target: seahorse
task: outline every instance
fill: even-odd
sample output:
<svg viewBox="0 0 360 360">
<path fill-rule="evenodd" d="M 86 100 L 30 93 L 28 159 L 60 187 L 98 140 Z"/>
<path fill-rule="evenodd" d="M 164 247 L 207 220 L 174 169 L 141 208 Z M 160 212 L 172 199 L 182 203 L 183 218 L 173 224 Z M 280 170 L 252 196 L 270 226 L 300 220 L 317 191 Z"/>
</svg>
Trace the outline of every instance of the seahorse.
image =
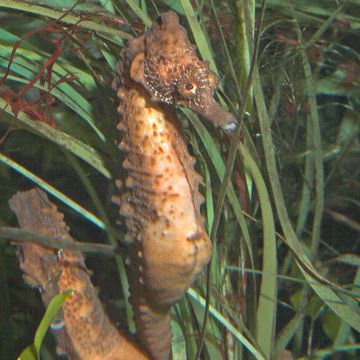
<svg viewBox="0 0 360 360">
<path fill-rule="evenodd" d="M 181 105 L 196 111 L 224 129 L 232 130 L 234 126 L 234 117 L 220 106 L 212 96 L 218 80 L 207 64 L 198 59 L 194 47 L 188 40 L 186 31 L 179 23 L 177 15 L 171 11 L 164 14 L 141 36 L 131 41 L 118 65 L 117 78 L 114 83 L 120 103 L 117 109 L 121 117 L 118 127 L 121 133 L 119 147 L 126 155 L 123 166 L 127 171 L 127 178 L 123 188 L 119 186 L 120 194 L 113 198 L 120 207 L 120 217 L 124 219 L 127 230 L 125 238 L 129 243 L 128 267 L 130 282 L 131 302 L 134 308 L 138 336 L 155 360 L 169 360 L 171 342 L 170 307 L 183 296 L 210 259 L 212 246 L 204 227 L 204 221 L 199 209 L 203 199 L 198 189 L 201 178 L 194 170 L 194 159 L 190 156 L 175 114 L 170 105 Z"/>
<path fill-rule="evenodd" d="M 71 360 L 120 360 L 124 359 L 145 360 L 150 358 L 142 348 L 129 337 L 122 333 L 111 323 L 102 306 L 90 279 L 90 272 L 86 267 L 83 255 L 78 251 L 68 249 L 60 250 L 57 254 L 53 249 L 47 248 L 32 243 L 18 244 L 20 248 L 20 265 L 26 280 L 31 285 L 39 288 L 43 301 L 47 305 L 54 296 L 68 289 L 72 289 L 72 294 L 66 299 L 61 312 L 53 322 L 51 328 L 57 339 L 58 347 L 58 353 L 66 353 Z M 69 233 L 69 229 L 63 221 L 63 214 L 58 211 L 55 205 L 51 203 L 45 193 L 38 189 L 16 193 L 10 201 L 10 207 L 16 215 L 20 226 L 44 234 L 61 237 L 66 240 L 73 241 Z"/>
</svg>

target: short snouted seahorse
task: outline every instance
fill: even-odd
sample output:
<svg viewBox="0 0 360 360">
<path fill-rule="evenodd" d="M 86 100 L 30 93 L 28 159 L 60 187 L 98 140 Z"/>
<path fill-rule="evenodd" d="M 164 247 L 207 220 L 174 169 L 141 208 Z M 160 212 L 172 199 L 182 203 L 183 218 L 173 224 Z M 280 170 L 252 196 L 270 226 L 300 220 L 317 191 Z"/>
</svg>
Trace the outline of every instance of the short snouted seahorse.
<svg viewBox="0 0 360 360">
<path fill-rule="evenodd" d="M 217 82 L 216 76 L 210 71 L 208 65 L 197 58 L 194 48 L 188 41 L 185 29 L 179 24 L 177 14 L 168 11 L 157 20 L 146 33 L 132 41 L 118 65 L 118 77 L 114 83 L 120 102 L 118 109 L 121 118 L 118 127 L 122 134 L 119 146 L 126 156 L 123 166 L 127 171 L 127 179 L 122 194 L 113 198 L 120 207 L 120 215 L 125 221 L 127 229 L 126 239 L 130 245 L 128 263 L 131 297 L 137 328 L 137 334 L 154 359 L 169 359 L 171 342 L 170 307 L 179 300 L 211 258 L 211 243 L 205 230 L 200 208 L 203 199 L 198 189 L 200 177 L 194 170 L 194 159 L 190 156 L 175 115 L 168 104 L 178 104 L 194 110 L 205 116 L 215 123 L 229 129 L 233 128 L 235 118 L 216 103 L 212 96 Z"/>
</svg>

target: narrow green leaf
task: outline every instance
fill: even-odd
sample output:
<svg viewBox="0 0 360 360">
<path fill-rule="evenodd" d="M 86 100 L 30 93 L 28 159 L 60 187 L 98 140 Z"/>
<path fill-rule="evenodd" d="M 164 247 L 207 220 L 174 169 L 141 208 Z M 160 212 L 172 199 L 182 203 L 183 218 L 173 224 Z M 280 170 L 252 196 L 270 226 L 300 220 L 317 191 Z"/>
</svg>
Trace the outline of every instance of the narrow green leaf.
<svg viewBox="0 0 360 360">
<path fill-rule="evenodd" d="M 176 305 L 175 310 L 176 310 L 175 317 L 185 333 L 188 334 L 193 334 L 195 330 L 192 322 L 191 311 L 191 306 L 190 302 L 186 301 L 183 299 Z M 192 336 L 186 336 L 185 338 L 186 350 L 186 354 L 188 359 L 195 359 L 197 351 L 197 346 L 195 338 Z"/>
<path fill-rule="evenodd" d="M 197 19 L 197 16 L 190 1 L 188 0 L 179 0 L 182 6 L 187 19 L 193 34 L 196 44 L 201 55 L 203 59 L 208 61 L 211 69 L 219 76 L 219 73 L 213 57 L 212 52 L 206 38 L 204 33 Z"/>
<path fill-rule="evenodd" d="M 5 155 L 0 152 L 0 162 L 1 162 L 13 169 L 32 181 L 40 187 L 64 203 L 78 213 L 100 228 L 105 230 L 105 224 L 99 219 L 91 213 L 76 203 L 58 190 L 28 170 Z"/>
<path fill-rule="evenodd" d="M 133 37 L 125 32 L 114 29 L 107 24 L 101 24 L 95 21 L 85 20 L 83 19 L 87 19 L 87 13 L 82 16 L 72 12 L 66 14 L 66 11 L 61 10 L 57 10 L 47 7 L 39 5 L 33 3 L 31 4 L 25 1 L 17 0 L 0 0 L 0 7 L 34 14 L 38 16 L 42 16 L 57 20 L 62 23 L 74 25 L 81 27 L 88 30 L 94 31 L 103 36 L 109 37 L 113 41 L 122 44 L 121 38 L 130 39 Z"/>
<path fill-rule="evenodd" d="M 42 342 L 49 327 L 52 321 L 62 306 L 67 297 L 72 294 L 72 290 L 68 290 L 63 293 L 56 295 L 51 301 L 48 306 L 45 313 L 35 334 L 34 342 L 34 346 L 37 354 L 39 355 Z"/>
<path fill-rule="evenodd" d="M 270 358 L 273 348 L 276 319 L 277 299 L 277 283 L 276 279 L 277 271 L 277 252 L 274 219 L 270 200 L 265 183 L 257 166 L 250 153 L 243 143 L 239 143 L 240 152 L 243 157 L 245 167 L 253 179 L 259 196 L 263 225 L 263 245 L 262 268 L 263 272 L 260 290 L 260 294 L 257 315 L 256 339 L 259 345 L 262 349 L 267 358 Z"/>
<path fill-rule="evenodd" d="M 52 321 L 62 306 L 67 297 L 71 295 L 72 291 L 68 290 L 63 293 L 57 295 L 51 300 L 35 334 L 34 343 L 25 349 L 21 354 L 17 360 L 38 360 L 40 355 L 40 349 L 44 338 Z"/>
<path fill-rule="evenodd" d="M 286 208 L 276 166 L 274 147 L 268 114 L 266 108 L 259 74 L 256 69 L 254 76 L 254 90 L 261 130 L 263 138 L 264 153 L 268 172 L 275 203 L 280 222 L 284 232 L 288 246 L 290 247 L 296 257 L 299 267 L 305 278 L 309 281 L 312 288 L 325 303 L 339 316 L 351 326 L 358 331 L 360 331 L 360 316 L 341 300 L 339 296 L 330 288 L 328 280 L 323 277 L 314 267 L 306 255 L 296 235 L 289 218 Z"/>
<path fill-rule="evenodd" d="M 212 336 L 205 336 L 204 342 L 204 346 L 209 354 L 210 359 L 222 359 L 222 354 L 216 343 L 213 342 L 211 337 L 214 337 L 215 339 L 219 339 L 222 335 L 220 329 L 216 326 L 214 326 L 212 317 L 206 324 L 205 333 Z M 205 310 L 199 302 L 192 298 L 191 299 L 191 305 L 194 316 L 199 324 L 201 324 L 204 318 Z"/>
<path fill-rule="evenodd" d="M 286 348 L 293 337 L 296 331 L 299 327 L 304 317 L 304 312 L 302 308 L 300 308 L 296 313 L 281 330 L 277 337 L 274 349 L 274 358 L 278 358 L 279 353 Z"/>
<path fill-rule="evenodd" d="M 38 134 L 40 134 L 47 139 L 56 143 L 74 154 L 86 162 L 106 177 L 110 179 L 111 175 L 104 165 L 103 161 L 98 153 L 94 149 L 75 138 L 48 125 L 43 122 L 34 120 L 24 112 L 20 111 L 15 119 L 14 117 L 14 123 L 20 125 L 25 125 Z M 4 100 L 0 98 L 0 107 L 11 116 L 15 116 L 14 115 L 11 109 Z"/>
<path fill-rule="evenodd" d="M 257 360 L 265 360 L 266 358 L 256 346 L 254 345 L 238 330 L 221 314 L 212 306 L 210 304 L 209 309 L 209 313 L 230 332 L 233 336 L 249 350 L 249 352 L 255 356 Z M 206 300 L 202 297 L 191 288 L 187 290 L 187 294 L 196 300 L 202 307 L 206 308 Z"/>
<path fill-rule="evenodd" d="M 334 344 L 336 346 L 340 345 L 344 345 L 346 340 L 348 339 L 351 332 L 351 328 L 350 327 L 345 321 L 342 321 L 339 327 L 339 328 Z M 360 296 L 359 292 L 360 286 L 360 266 L 359 266 L 356 271 L 351 291 L 353 293 L 354 297 L 358 299 Z M 358 303 L 355 299 L 349 299 L 349 303 L 354 309 L 358 309 L 359 308 Z"/>
<path fill-rule="evenodd" d="M 173 334 L 172 349 L 172 356 L 173 360 L 181 360 L 186 359 L 186 345 L 184 333 L 179 325 L 176 321 L 172 320 L 171 322 L 171 326 Z"/>
<path fill-rule="evenodd" d="M 355 344 L 336 346 L 316 351 L 311 354 L 311 359 L 327 359 L 335 357 L 335 353 L 339 353 L 339 352 L 343 353 L 350 352 L 358 352 L 360 349 L 360 343 L 355 343 Z M 306 356 L 307 357 L 301 357 L 297 359 L 299 360 L 306 360 L 310 358 Z M 355 359 L 358 357 L 352 358 L 354 357 L 344 357 L 349 359 L 351 358 Z"/>
<path fill-rule="evenodd" d="M 18 36 L 10 32 L 3 28 L 0 28 L 0 43 L 3 51 L 0 54 L 0 58 L 3 57 L 9 60 L 9 56 L 16 42 L 21 41 L 17 49 L 16 54 L 21 54 L 22 51 L 28 51 L 23 58 L 15 56 L 13 60 L 15 64 L 19 61 L 24 60 L 31 60 L 41 62 L 45 59 L 49 59 L 50 54 L 42 49 L 37 47 L 28 41 L 22 39 Z M 53 65 L 53 72 L 60 77 L 62 77 L 68 74 L 74 74 L 78 77 L 75 82 L 79 84 L 87 90 L 92 90 L 96 85 L 93 77 L 85 71 L 69 62 L 66 58 L 60 56 Z M 28 69 L 30 72 L 35 71 L 33 64 Z M 9 65 L 6 62 L 6 67 Z"/>
<path fill-rule="evenodd" d="M 99 1 L 102 6 L 103 7 L 110 12 L 114 13 L 114 7 L 111 1 L 107 0 L 99 0 Z"/>
<path fill-rule="evenodd" d="M 182 15 L 186 15 L 185 14 L 181 5 L 180 3 L 179 5 L 179 0 L 162 0 L 162 2 L 166 4 L 168 7 L 172 9 L 176 12 Z"/>
<path fill-rule="evenodd" d="M 33 345 L 31 345 L 24 349 L 20 355 L 17 360 L 39 360 L 37 356 Z"/>
<path fill-rule="evenodd" d="M 356 267 L 360 268 L 360 255 L 354 254 L 343 254 L 331 260 L 331 262 L 337 262 L 347 264 Z"/>
<path fill-rule="evenodd" d="M 199 136 L 208 153 L 209 157 L 212 162 L 220 180 L 222 183 L 225 173 L 225 164 L 215 143 L 205 127 L 196 116 L 186 109 L 183 109 L 183 112 L 187 115 Z M 249 252 L 250 260 L 252 265 L 254 264 L 253 255 L 249 230 L 243 214 L 239 200 L 231 183 L 228 183 L 227 194 L 228 198 L 238 222 L 241 229 Z"/>
<path fill-rule="evenodd" d="M 303 40 L 301 30 L 297 22 L 295 22 L 295 26 L 300 44 L 299 49 L 303 65 L 305 78 L 304 85 L 304 90 L 308 100 L 311 121 L 309 123 L 308 132 L 309 130 L 312 138 L 313 152 L 313 157 L 315 174 L 314 178 L 315 182 L 315 191 L 316 195 L 314 201 L 312 235 L 311 254 L 312 258 L 315 258 L 317 253 L 320 242 L 322 217 L 324 208 L 324 172 L 322 155 L 323 149 L 322 151 L 321 131 L 319 121 L 319 117 L 317 109 L 317 104 L 314 80 L 313 78 L 311 66 L 305 50 L 305 44 Z"/>
<path fill-rule="evenodd" d="M 75 112 L 88 123 L 102 142 L 106 141 L 105 137 L 97 127 L 94 120 L 92 113 L 93 109 L 92 105 L 81 95 L 68 84 L 59 84 L 57 87 L 51 90 L 51 95 L 60 100 L 62 104 L 66 105 Z M 21 83 L 25 84 L 29 83 L 27 79 L 23 79 L 17 76 L 10 75 L 6 78 Z M 46 87 L 42 86 L 38 83 L 36 83 L 32 86 L 46 92 L 48 91 Z M 14 72 L 18 72 L 18 67 L 15 63 L 12 69 Z M 53 77 L 56 82 L 56 76 L 53 76 Z M 20 71 L 23 73 L 20 75 L 23 75 L 24 71 Z M 27 78 L 30 80 L 31 76 Z"/>
<path fill-rule="evenodd" d="M 0 227 L 0 239 L 6 239 L 14 241 L 15 240 L 21 242 L 30 242 L 35 243 L 42 246 L 57 249 L 66 248 L 75 250 L 86 253 L 100 253 L 106 255 L 114 255 L 115 246 L 113 246 L 97 243 L 90 243 L 75 241 L 77 240 L 70 241 L 60 237 L 51 236 L 26 229 L 6 227 Z"/>
<path fill-rule="evenodd" d="M 145 25 L 149 27 L 150 26 L 152 22 L 150 18 L 148 16 L 139 6 L 136 1 L 132 0 L 126 0 L 126 2 L 129 6 L 134 12 L 142 21 Z"/>
</svg>

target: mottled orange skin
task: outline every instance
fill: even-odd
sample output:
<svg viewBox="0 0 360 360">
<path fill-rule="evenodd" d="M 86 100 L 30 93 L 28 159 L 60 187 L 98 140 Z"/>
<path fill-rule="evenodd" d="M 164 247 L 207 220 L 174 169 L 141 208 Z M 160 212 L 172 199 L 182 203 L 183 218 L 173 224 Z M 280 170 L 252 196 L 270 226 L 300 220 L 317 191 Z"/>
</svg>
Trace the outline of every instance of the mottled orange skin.
<svg viewBox="0 0 360 360">
<path fill-rule="evenodd" d="M 199 175 L 194 172 L 193 165 L 194 161 L 188 152 L 182 136 L 175 122 L 174 114 L 164 105 L 153 103 L 145 89 L 132 82 L 130 87 L 121 87 L 118 93 L 121 103 L 117 110 L 123 115 L 118 127 L 123 133 L 120 148 L 127 154 L 123 165 L 128 171 L 128 176 L 125 184 L 126 190 L 119 199 L 121 215 L 127 226 L 127 239 L 130 243 L 130 264 L 129 269 L 130 277 L 131 301 L 134 307 L 137 326 L 137 334 L 148 349 L 154 359 L 168 359 L 170 354 L 171 332 L 169 311 L 171 306 L 180 299 L 199 273 L 209 261 L 211 254 L 211 244 L 205 231 L 200 210 L 202 198 L 198 191 Z"/>
<path fill-rule="evenodd" d="M 125 359 L 144 360 L 149 358 L 141 348 L 129 338 L 119 332 L 106 315 L 90 279 L 90 274 L 85 265 L 84 258 L 80 252 L 68 249 L 60 250 L 56 255 L 55 250 L 29 243 L 20 245 L 21 249 L 20 265 L 27 278 L 31 279 L 32 284 L 40 288 L 43 301 L 47 305 L 54 296 L 72 288 L 72 295 L 66 299 L 62 309 L 56 320 L 59 324 L 64 324 L 53 331 L 57 338 L 60 352 L 65 352 L 71 360 L 120 360 Z M 38 189 L 34 189 L 29 191 L 17 193 L 10 201 L 10 206 L 17 216 L 20 226 L 40 233 L 60 237 L 72 241 L 68 228 L 63 220 L 63 216 L 48 199 L 45 193 Z"/>
<path fill-rule="evenodd" d="M 153 302 L 161 306 L 170 305 L 180 298 L 209 260 L 211 253 L 211 245 L 203 225 L 203 219 L 200 213 L 200 205 L 202 198 L 198 191 L 199 176 L 193 169 L 194 159 L 189 155 L 182 136 L 174 123 L 174 115 L 162 105 L 152 103 L 146 91 L 137 86 L 128 90 L 120 89 L 118 93 L 122 103 L 117 110 L 123 115 L 119 127 L 125 133 L 119 146 L 128 155 L 123 165 L 129 172 L 126 182 L 127 191 L 122 197 L 120 214 L 127 219 L 129 233 L 135 240 L 131 246 L 137 247 L 136 258 L 140 258 L 143 265 L 143 281 L 149 285 L 148 293 Z M 135 244 L 141 244 L 140 248 Z"/>
<path fill-rule="evenodd" d="M 128 358 L 136 360 L 149 359 L 149 357 L 133 342 L 120 333 L 109 320 L 103 308 L 95 290 L 90 280 L 89 274 L 84 263 L 84 259 L 80 252 L 65 249 L 59 252 L 59 261 L 61 272 L 58 282 L 60 293 L 72 288 L 72 294 L 64 303 L 63 309 L 66 331 L 80 359 L 99 360 L 119 360 Z"/>
<path fill-rule="evenodd" d="M 171 332 L 169 311 L 172 305 L 181 298 L 211 258 L 211 243 L 204 228 L 204 220 L 200 213 L 200 206 L 203 200 L 198 190 L 200 177 L 193 168 L 194 160 L 189 154 L 183 137 L 177 124 L 176 116 L 164 102 L 173 103 L 174 98 L 167 100 L 160 97 L 160 92 L 152 93 L 154 86 L 144 81 L 149 76 L 145 74 L 145 67 L 150 65 L 149 54 L 153 45 L 164 54 L 172 50 L 172 45 L 165 48 L 156 36 L 169 35 L 168 31 L 178 32 L 181 36 L 178 46 L 189 47 L 185 30 L 175 21 L 170 30 L 155 23 L 147 33 L 131 42 L 123 60 L 118 65 L 117 93 L 120 103 L 118 111 L 121 116 L 118 128 L 122 132 L 119 147 L 127 156 L 122 166 L 127 170 L 127 177 L 122 194 L 114 199 L 120 206 L 120 214 L 127 227 L 126 239 L 129 243 L 129 269 L 131 300 L 134 310 L 138 336 L 154 359 L 168 360 L 170 355 Z M 204 82 L 201 94 L 210 94 L 216 79 L 205 63 L 199 62 L 191 46 L 188 68 L 193 64 L 194 76 L 197 68 L 201 70 Z M 169 23 L 176 15 L 171 12 L 162 15 L 162 24 Z M 160 81 L 159 76 L 169 77 L 169 68 L 165 67 L 154 81 Z M 150 42 L 154 35 L 156 39 L 154 43 Z M 184 99 L 183 105 L 189 105 Z M 183 70 L 179 67 L 178 74 Z"/>
</svg>

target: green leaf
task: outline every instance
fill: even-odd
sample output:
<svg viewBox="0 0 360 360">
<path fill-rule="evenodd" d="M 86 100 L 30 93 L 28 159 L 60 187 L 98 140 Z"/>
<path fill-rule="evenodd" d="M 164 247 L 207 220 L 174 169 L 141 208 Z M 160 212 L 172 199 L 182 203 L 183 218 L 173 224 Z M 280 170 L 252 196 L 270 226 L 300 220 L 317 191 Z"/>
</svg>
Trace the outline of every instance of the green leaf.
<svg viewBox="0 0 360 360">
<path fill-rule="evenodd" d="M 57 20 L 62 23 L 74 25 L 92 31 L 94 31 L 100 35 L 107 38 L 116 43 L 122 44 L 122 38 L 131 40 L 132 36 L 125 32 L 114 29 L 106 24 L 102 24 L 95 21 L 87 20 L 87 15 L 83 16 L 73 12 L 68 13 L 62 10 L 58 10 L 47 7 L 18 0 L 0 0 L 0 7 L 34 14 L 38 16 L 42 16 Z"/>
<path fill-rule="evenodd" d="M 146 26 L 150 26 L 152 22 L 148 15 L 140 8 L 136 1 L 132 0 L 126 0 L 126 2 L 129 6 L 134 12 L 143 22 Z"/>
<path fill-rule="evenodd" d="M 262 349 L 267 358 L 270 358 L 273 349 L 276 319 L 277 299 L 277 252 L 274 219 L 269 196 L 265 183 L 260 171 L 245 145 L 241 143 L 239 145 L 241 154 L 243 158 L 246 169 L 250 174 L 255 184 L 259 197 L 261 209 L 263 225 L 263 253 L 262 260 L 263 266 L 262 268 L 263 272 L 260 290 L 260 294 L 257 315 L 256 339 L 259 345 Z"/>
<path fill-rule="evenodd" d="M 51 301 L 46 311 L 36 332 L 34 340 L 34 346 L 36 351 L 39 355 L 42 342 L 49 327 L 52 321 L 62 306 L 67 297 L 72 294 L 72 290 L 68 290 L 63 293 L 56 295 Z"/>
<path fill-rule="evenodd" d="M 86 162 L 106 177 L 110 179 L 112 177 L 109 171 L 106 169 L 102 159 L 96 150 L 85 144 L 79 140 L 46 124 L 43 122 L 34 120 L 24 112 L 20 111 L 14 121 L 15 124 L 24 125 L 29 128 L 34 132 L 38 134 L 68 150 Z M 0 98 L 0 107 L 11 116 L 14 116 L 11 109 L 4 100 Z"/>
<path fill-rule="evenodd" d="M 360 255 L 354 254 L 343 254 L 345 255 L 341 255 L 331 260 L 331 262 L 338 262 L 350 265 L 356 267 L 360 268 Z"/>
<path fill-rule="evenodd" d="M 163 4 L 164 3 L 170 8 L 176 12 L 182 15 L 185 15 L 183 8 L 179 2 L 179 0 L 162 0 Z"/>
<path fill-rule="evenodd" d="M 212 306 L 210 304 L 209 308 L 209 312 L 213 317 L 215 319 L 225 327 L 235 338 L 249 350 L 249 352 L 255 356 L 257 360 L 265 360 L 266 358 L 257 347 L 257 346 L 251 343 L 242 333 L 242 332 L 237 329 L 220 313 Z M 202 297 L 191 288 L 187 292 L 188 296 L 189 295 L 194 299 L 195 299 L 204 309 L 206 305 L 206 300 Z"/>
<path fill-rule="evenodd" d="M 190 1 L 188 0 L 179 0 L 182 6 L 187 19 L 193 34 L 196 44 L 201 55 L 203 59 L 208 61 L 211 69 L 219 76 L 219 73 L 213 57 L 212 52 L 209 45 L 204 33 L 197 19 L 197 14 L 196 14 Z"/>
<path fill-rule="evenodd" d="M 270 126 L 270 122 L 266 108 L 259 73 L 255 70 L 254 81 L 254 90 L 259 116 L 261 130 L 263 137 L 263 142 L 265 158 L 277 212 L 286 238 L 286 242 L 295 256 L 300 269 L 303 275 L 313 289 L 322 300 L 339 316 L 351 326 L 358 331 L 360 331 L 360 316 L 354 311 L 334 292 L 329 283 L 315 268 L 306 255 L 296 235 L 289 218 L 286 208 L 278 174 L 275 159 L 274 146 Z"/>
<path fill-rule="evenodd" d="M 5 155 L 0 152 L 0 162 L 2 162 L 13 169 L 32 181 L 39 186 L 49 193 L 57 198 L 71 208 L 86 218 L 97 226 L 102 229 L 106 228 L 104 223 L 99 219 L 91 213 L 72 200 L 49 184 L 28 170 Z"/>
<path fill-rule="evenodd" d="M 208 153 L 209 157 L 213 164 L 221 183 L 225 175 L 225 165 L 220 153 L 214 141 L 205 127 L 196 116 L 186 109 L 183 109 L 183 112 L 187 115 L 199 136 L 205 148 Z M 238 197 L 235 192 L 233 185 L 229 182 L 227 190 L 227 194 L 228 198 L 243 234 L 249 253 L 251 264 L 254 264 L 253 258 L 253 254 L 250 235 L 248 227 L 244 217 Z"/>
<path fill-rule="evenodd" d="M 17 360 L 38 360 L 39 358 L 41 345 L 51 323 L 62 306 L 67 297 L 71 295 L 72 290 L 68 290 L 63 293 L 57 295 L 51 300 L 35 334 L 34 343 L 25 349 L 21 354 Z"/>
</svg>

